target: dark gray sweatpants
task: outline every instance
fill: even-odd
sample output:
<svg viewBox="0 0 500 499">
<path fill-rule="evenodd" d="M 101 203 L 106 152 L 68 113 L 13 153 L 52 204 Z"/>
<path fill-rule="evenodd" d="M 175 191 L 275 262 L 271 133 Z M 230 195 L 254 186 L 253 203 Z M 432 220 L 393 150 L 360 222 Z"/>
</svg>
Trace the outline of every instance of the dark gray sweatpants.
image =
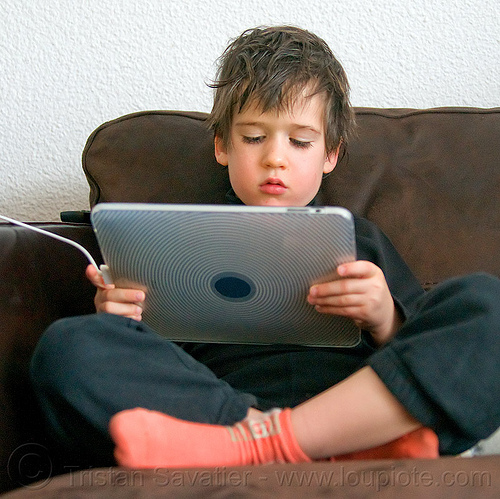
<svg viewBox="0 0 500 499">
<path fill-rule="evenodd" d="M 33 356 L 31 373 L 33 384 L 52 435 L 66 449 L 79 449 L 82 461 L 95 466 L 113 464 L 112 443 L 107 431 L 109 419 L 118 411 L 139 406 L 156 410 L 187 420 L 230 425 L 244 418 L 249 407 L 257 403 L 256 397 L 237 389 L 247 385 L 232 374 L 230 385 L 175 344 L 158 335 L 142 323 L 109 314 L 97 314 L 59 320 L 49 327 L 42 337 Z M 492 433 L 500 424 L 500 280 L 485 274 L 476 274 L 447 281 L 421 297 L 417 312 L 409 319 L 391 342 L 365 359 L 364 363 L 370 365 L 407 410 L 426 426 L 433 428 L 439 436 L 441 454 L 452 454 L 461 452 Z M 252 357 L 241 359 L 246 377 L 251 373 Z M 310 365 L 311 378 L 322 365 Z M 276 383 L 282 383 L 285 391 L 286 379 L 277 379 Z"/>
</svg>

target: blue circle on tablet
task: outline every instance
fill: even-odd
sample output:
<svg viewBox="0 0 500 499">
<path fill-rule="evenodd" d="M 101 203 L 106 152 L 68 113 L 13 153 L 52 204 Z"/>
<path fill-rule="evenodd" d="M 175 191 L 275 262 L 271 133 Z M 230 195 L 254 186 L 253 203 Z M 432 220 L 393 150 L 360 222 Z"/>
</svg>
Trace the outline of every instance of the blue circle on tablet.
<svg viewBox="0 0 500 499">
<path fill-rule="evenodd" d="M 252 281 L 247 277 L 241 274 L 225 272 L 218 274 L 211 280 L 211 286 L 214 292 L 220 297 L 226 300 L 237 302 L 246 301 L 252 298 L 255 293 L 255 287 Z"/>
</svg>

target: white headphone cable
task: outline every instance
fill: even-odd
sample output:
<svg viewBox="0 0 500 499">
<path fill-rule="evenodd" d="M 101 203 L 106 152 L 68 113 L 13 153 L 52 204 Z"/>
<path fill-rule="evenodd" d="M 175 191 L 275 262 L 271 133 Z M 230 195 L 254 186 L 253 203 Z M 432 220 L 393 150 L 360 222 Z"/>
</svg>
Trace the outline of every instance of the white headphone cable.
<svg viewBox="0 0 500 499">
<path fill-rule="evenodd" d="M 105 284 L 112 284 L 112 280 L 109 272 L 109 268 L 105 265 L 98 266 L 91 254 L 81 245 L 72 240 L 37 227 L 32 226 L 27 224 L 5 216 L 0 215 L 0 219 L 4 220 L 8 222 L 48 236 L 60 241 L 64 242 L 73 246 L 80 250 L 86 257 L 91 264 L 95 267 L 102 276 L 104 280 Z"/>
</svg>

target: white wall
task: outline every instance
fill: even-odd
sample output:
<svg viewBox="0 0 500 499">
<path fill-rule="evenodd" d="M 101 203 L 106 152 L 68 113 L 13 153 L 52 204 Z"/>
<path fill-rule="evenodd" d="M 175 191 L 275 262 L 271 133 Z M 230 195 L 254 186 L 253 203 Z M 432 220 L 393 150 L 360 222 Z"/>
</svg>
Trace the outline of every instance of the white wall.
<svg viewBox="0 0 500 499">
<path fill-rule="evenodd" d="M 186 0 L 3 0 L 0 9 L 0 213 L 24 220 L 58 220 L 60 210 L 87 209 L 88 187 L 81 168 L 80 156 L 87 137 L 100 123 L 127 113 L 145 109 L 174 109 L 208 111 L 211 105 L 211 93 L 205 84 L 214 74 L 214 61 L 231 39 L 247 28 L 263 24 L 294 24 L 316 32 L 328 42 L 347 70 L 353 89 L 353 105 L 380 107 L 428 107 L 449 105 L 490 107 L 499 106 L 500 56 L 500 29 L 498 0 L 251 0 Z"/>
</svg>

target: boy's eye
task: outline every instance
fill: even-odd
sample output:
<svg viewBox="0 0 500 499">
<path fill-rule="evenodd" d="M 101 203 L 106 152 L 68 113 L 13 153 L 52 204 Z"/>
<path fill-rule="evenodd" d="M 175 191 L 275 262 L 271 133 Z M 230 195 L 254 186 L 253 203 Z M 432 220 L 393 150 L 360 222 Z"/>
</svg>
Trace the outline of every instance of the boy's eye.
<svg viewBox="0 0 500 499">
<path fill-rule="evenodd" d="M 312 143 L 307 141 L 303 141 L 291 138 L 290 141 L 295 147 L 300 148 L 307 148 L 311 146 L 312 144 Z"/>
<path fill-rule="evenodd" d="M 258 144 L 264 141 L 265 136 L 261 135 L 262 136 L 243 136 L 242 139 L 244 143 L 251 144 Z M 290 142 L 294 147 L 298 148 L 302 148 L 304 149 L 312 146 L 312 142 L 306 141 L 290 138 Z"/>
<path fill-rule="evenodd" d="M 263 138 L 263 136 L 243 136 L 243 142 L 250 144 L 256 144 L 262 142 Z"/>
</svg>

